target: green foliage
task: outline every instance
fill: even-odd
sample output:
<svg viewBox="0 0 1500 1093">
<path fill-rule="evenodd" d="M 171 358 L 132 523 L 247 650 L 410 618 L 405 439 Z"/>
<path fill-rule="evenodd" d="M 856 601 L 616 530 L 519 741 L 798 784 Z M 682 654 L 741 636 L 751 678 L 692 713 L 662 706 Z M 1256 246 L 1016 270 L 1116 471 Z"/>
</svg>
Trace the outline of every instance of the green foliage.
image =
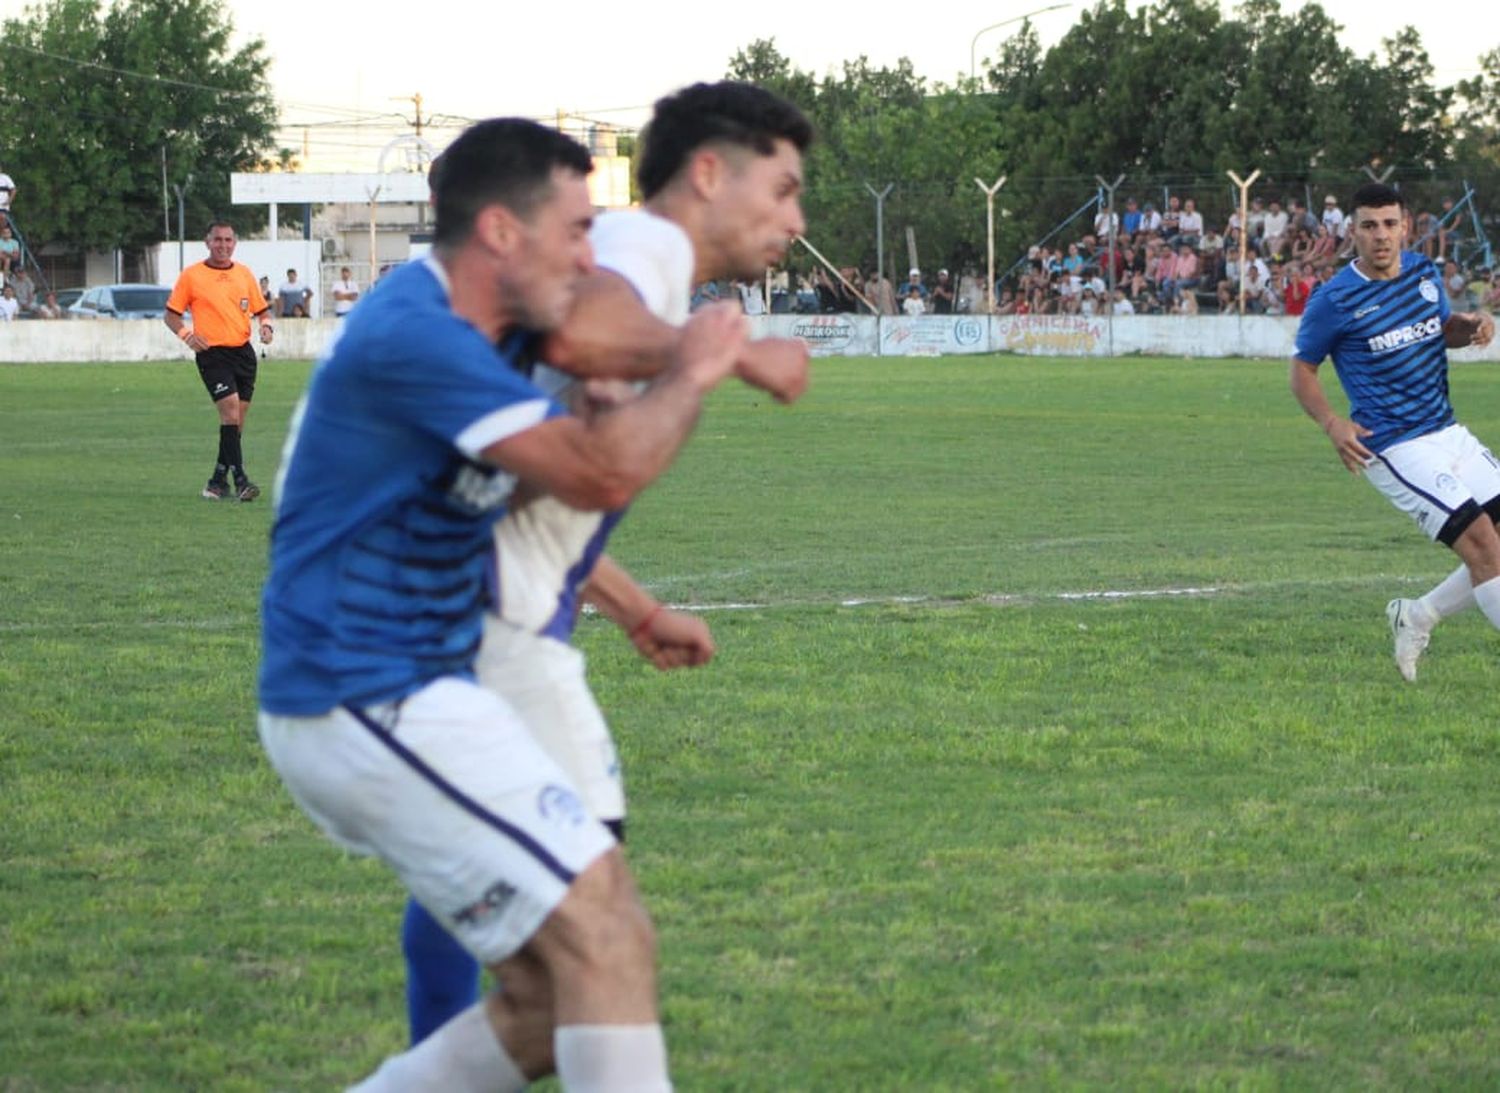
<svg viewBox="0 0 1500 1093">
<path fill-rule="evenodd" d="M 1392 164 L 1420 202 L 1461 193 L 1455 179 L 1467 178 L 1489 194 L 1500 189 L 1500 48 L 1486 56 L 1484 74 L 1450 89 L 1434 85 L 1432 65 L 1417 30 L 1406 26 L 1385 42 L 1380 56 L 1359 57 L 1338 41 L 1342 29 L 1317 2 L 1284 12 L 1280 0 L 1246 0 L 1228 17 L 1215 0 L 1159 0 L 1144 8 L 1118 0 L 1098 0 L 1051 49 L 1043 51 L 1029 21 L 1002 42 L 978 81 L 930 84 L 905 61 L 879 69 L 860 57 L 820 80 L 799 69 L 768 40 L 755 41 L 731 60 L 729 75 L 762 83 L 798 102 L 817 123 L 820 142 L 807 160 L 810 235 L 835 261 L 872 267 L 875 250 L 872 188 L 895 184 L 886 205 L 888 272 L 904 272 L 903 229 L 914 227 L 923 266 L 962 266 L 983 252 L 985 202 L 973 179 L 1009 176 L 997 199 L 997 253 L 1015 256 L 1096 194 L 1095 176 L 1128 175 L 1127 191 L 1155 197 L 1155 189 L 1194 192 L 1211 221 L 1228 215 L 1226 170 L 1261 171 L 1260 192 L 1297 196 L 1331 187 L 1342 194 L 1361 179 L 1364 166 Z"/>
<path fill-rule="evenodd" d="M 51 0 L 5 22 L 0 34 L 0 86 L 6 87 L 6 109 L 0 113 L 0 146 L 17 150 L 5 165 L 22 192 L 16 208 L 32 246 L 53 243 L 99 249 L 138 246 L 161 238 L 163 148 L 168 182 L 182 184 L 193 175 L 184 200 L 188 238 L 200 237 L 211 217 L 229 212 L 229 174 L 259 168 L 273 153 L 273 130 L 277 113 L 268 82 L 270 60 L 259 38 L 235 50 L 231 42 L 232 25 L 222 0 L 130 0 L 105 8 L 99 0 Z M 235 218 L 248 229 L 265 210 L 235 210 Z M 176 229 L 176 195 L 171 196 L 171 229 Z"/>
<path fill-rule="evenodd" d="M 1480 57 L 1481 74 L 1459 83 L 1455 89 L 1454 132 L 1455 159 L 1467 165 L 1470 182 L 1484 195 L 1500 192 L 1500 45 Z M 1492 238 L 1500 235 L 1500 225 L 1492 225 Z"/>
</svg>

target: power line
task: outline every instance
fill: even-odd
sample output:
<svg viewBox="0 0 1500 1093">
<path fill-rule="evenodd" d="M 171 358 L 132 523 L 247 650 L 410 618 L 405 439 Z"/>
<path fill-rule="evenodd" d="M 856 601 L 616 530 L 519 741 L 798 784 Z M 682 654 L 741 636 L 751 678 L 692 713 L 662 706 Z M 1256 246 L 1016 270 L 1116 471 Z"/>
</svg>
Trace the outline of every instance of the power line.
<svg viewBox="0 0 1500 1093">
<path fill-rule="evenodd" d="M 16 50 L 82 68 L 92 69 L 130 78 L 161 84 L 231 96 L 252 98 L 257 97 L 257 92 L 235 90 L 164 77 L 156 74 L 142 73 L 113 67 L 96 62 L 79 60 L 17 43 L 0 41 L 0 48 Z"/>
</svg>

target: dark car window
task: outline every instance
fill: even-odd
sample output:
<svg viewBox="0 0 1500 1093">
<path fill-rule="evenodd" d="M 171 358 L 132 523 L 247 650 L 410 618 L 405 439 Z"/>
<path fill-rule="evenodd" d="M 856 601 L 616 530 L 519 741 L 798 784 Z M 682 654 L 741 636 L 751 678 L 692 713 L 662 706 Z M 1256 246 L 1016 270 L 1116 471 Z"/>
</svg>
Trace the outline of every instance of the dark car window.
<svg viewBox="0 0 1500 1093">
<path fill-rule="evenodd" d="M 143 311 L 162 310 L 170 294 L 168 289 L 164 288 L 159 290 L 149 289 L 118 289 L 113 292 L 113 306 L 118 311 Z"/>
</svg>

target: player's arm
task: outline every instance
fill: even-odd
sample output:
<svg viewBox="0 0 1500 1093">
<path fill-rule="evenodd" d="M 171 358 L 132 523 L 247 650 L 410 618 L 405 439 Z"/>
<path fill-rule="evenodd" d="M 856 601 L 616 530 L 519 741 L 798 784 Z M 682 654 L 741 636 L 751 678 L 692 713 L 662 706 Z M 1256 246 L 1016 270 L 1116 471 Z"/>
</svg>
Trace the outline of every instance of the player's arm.
<svg viewBox="0 0 1500 1093">
<path fill-rule="evenodd" d="M 1494 317 L 1484 312 L 1455 312 L 1444 322 L 1443 329 L 1445 343 L 1448 348 L 1481 347 L 1487 346 L 1493 338 L 1495 329 Z"/>
<path fill-rule="evenodd" d="M 570 312 L 561 327 L 546 336 L 541 345 L 541 358 L 557 369 L 582 378 L 596 377 L 635 380 L 654 378 L 670 366 L 681 332 L 649 311 L 628 281 L 617 273 L 601 268 L 582 280 Z"/>
<path fill-rule="evenodd" d="M 737 309 L 725 304 L 700 310 L 683 329 L 672 366 L 659 376 L 640 397 L 585 421 L 575 417 L 556 417 L 498 441 L 483 450 L 482 457 L 578 509 L 595 510 L 620 508 L 666 469 L 696 422 L 705 395 L 731 374 L 744 340 L 747 325 Z"/>
<path fill-rule="evenodd" d="M 1361 438 L 1371 435 L 1371 431 L 1356 423 L 1340 416 L 1333 410 L 1319 381 L 1317 366 L 1295 357 L 1291 364 L 1289 380 L 1292 393 L 1306 414 L 1315 421 L 1328 437 L 1345 466 L 1353 473 L 1360 473 L 1373 455 L 1361 442 Z"/>
<path fill-rule="evenodd" d="M 695 667 L 708 663 L 716 650 L 708 626 L 698 617 L 668 608 L 638 584 L 625 570 L 606 555 L 599 559 L 582 591 L 584 600 L 592 604 L 624 630 L 641 655 L 663 670 L 681 667 Z"/>
<path fill-rule="evenodd" d="M 176 336 L 194 353 L 199 353 L 209 348 L 208 343 L 185 322 L 182 313 L 175 311 L 168 307 L 163 310 L 163 321 L 168 328 Z"/>
<path fill-rule="evenodd" d="M 627 280 L 616 272 L 601 268 L 584 280 L 566 322 L 542 341 L 540 357 L 551 366 L 580 378 L 648 379 L 657 375 L 670 363 L 682 331 L 653 315 Z M 747 383 L 769 392 L 778 402 L 791 403 L 807 389 L 810 354 L 801 339 L 767 338 L 745 343 L 740 359 L 736 363 L 736 374 Z"/>
</svg>

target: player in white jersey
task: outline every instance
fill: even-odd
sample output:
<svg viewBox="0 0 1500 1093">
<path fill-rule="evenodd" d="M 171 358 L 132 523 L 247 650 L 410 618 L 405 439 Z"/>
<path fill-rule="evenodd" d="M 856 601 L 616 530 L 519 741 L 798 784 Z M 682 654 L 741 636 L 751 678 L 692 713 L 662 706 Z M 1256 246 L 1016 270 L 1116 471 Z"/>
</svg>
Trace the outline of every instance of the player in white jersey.
<svg viewBox="0 0 1500 1093">
<path fill-rule="evenodd" d="M 812 129 L 795 107 L 759 88 L 729 81 L 691 87 L 659 102 L 646 133 L 640 171 L 644 210 L 604 214 L 591 234 L 598 268 L 567 321 L 548 343 L 547 359 L 574 375 L 642 378 L 660 369 L 687 318 L 692 285 L 707 280 L 759 277 L 801 231 L 801 158 Z M 476 667 L 480 681 L 511 701 L 550 756 L 566 770 L 592 813 L 622 835 L 625 801 L 619 763 L 605 721 L 586 685 L 582 656 L 568 644 L 580 595 L 618 623 L 642 653 L 662 668 L 701 665 L 713 655 L 712 637 L 700 619 L 664 608 L 601 551 L 619 515 L 579 511 L 553 496 L 542 496 L 514 508 L 496 527 L 496 602 Z M 411 904 L 403 924 L 412 1037 L 417 1041 L 473 995 L 477 970 L 418 904 Z M 738 375 L 789 402 L 806 387 L 808 354 L 800 339 L 765 339 L 746 345 L 737 363 Z M 570 378 L 556 369 L 541 368 L 537 377 L 543 388 L 559 390 Z"/>
<path fill-rule="evenodd" d="M 588 422 L 571 415 L 510 367 L 515 338 L 562 322 L 591 263 L 586 149 L 549 129 L 515 118 L 475 124 L 449 146 L 435 192 L 435 242 L 431 259 L 404 267 L 377 290 L 384 303 L 352 315 L 316 369 L 289 432 L 277 494 L 263 621 L 260 735 L 271 761 L 298 803 L 337 843 L 382 858 L 473 955 L 491 967 L 502 989 L 455 1017 L 415 1049 L 389 1059 L 359 1090 L 518 1090 L 555 1068 L 565 1090 L 670 1090 L 656 1000 L 654 934 L 620 850 L 502 699 L 475 683 L 471 664 L 480 639 L 493 523 L 517 480 L 585 509 L 616 510 L 665 469 L 696 421 L 705 394 L 733 371 L 744 333 L 744 318 L 724 307 L 693 316 L 672 366 L 632 403 Z"/>
<path fill-rule="evenodd" d="M 1428 537 L 1453 549 L 1463 564 L 1421 599 L 1393 599 L 1387 608 L 1398 669 L 1411 682 L 1431 631 L 1440 620 L 1475 604 L 1500 629 L 1500 539 L 1495 522 L 1500 516 L 1500 463 L 1455 417 L 1448 396 L 1448 348 L 1489 344 L 1495 329 L 1490 315 L 1450 312 L 1438 272 L 1424 255 L 1401 250 L 1411 225 L 1403 197 L 1392 188 L 1373 182 L 1356 191 L 1348 223 L 1357 258 L 1313 295 L 1300 324 L 1290 378 L 1292 390 L 1305 412 L 1320 424 L 1350 472 L 1361 473 L 1399 509 L 1413 518 Z M 1330 355 L 1351 405 L 1350 419 L 1337 416 L 1322 391 L 1315 370 Z"/>
</svg>

